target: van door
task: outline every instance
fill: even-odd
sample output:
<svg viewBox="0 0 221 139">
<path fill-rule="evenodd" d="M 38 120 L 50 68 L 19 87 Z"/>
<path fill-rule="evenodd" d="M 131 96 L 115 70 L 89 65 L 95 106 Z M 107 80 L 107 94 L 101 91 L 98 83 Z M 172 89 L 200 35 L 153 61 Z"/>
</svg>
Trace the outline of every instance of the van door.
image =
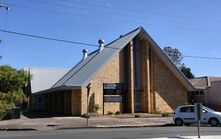
<svg viewBox="0 0 221 139">
<path fill-rule="evenodd" d="M 182 107 L 180 110 L 180 112 L 182 116 L 184 123 L 195 123 L 196 121 L 196 116 L 194 106 L 189 106 L 185 107 Z"/>
<path fill-rule="evenodd" d="M 208 110 L 202 109 L 202 118 L 201 123 L 208 123 L 208 119 L 209 120 L 208 118 L 210 117 L 210 112 L 206 111 Z"/>
</svg>

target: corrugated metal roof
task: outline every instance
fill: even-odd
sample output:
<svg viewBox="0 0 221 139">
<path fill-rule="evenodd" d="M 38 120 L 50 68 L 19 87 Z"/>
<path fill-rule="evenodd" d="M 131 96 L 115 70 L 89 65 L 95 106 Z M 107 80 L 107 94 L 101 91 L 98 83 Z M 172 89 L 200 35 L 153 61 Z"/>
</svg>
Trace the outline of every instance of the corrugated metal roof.
<svg viewBox="0 0 221 139">
<path fill-rule="evenodd" d="M 89 55 L 85 60 L 81 61 L 73 68 L 63 77 L 51 88 L 58 88 L 62 87 L 62 88 L 66 87 L 68 88 L 72 87 L 76 87 L 80 88 L 85 85 L 89 83 L 90 80 L 98 71 L 100 69 L 114 56 L 130 42 L 135 37 L 140 33 L 141 36 L 144 36 L 144 40 L 145 39 L 152 44 L 154 51 L 156 51 L 159 56 L 166 64 L 171 70 L 178 78 L 189 90 L 193 90 L 195 88 L 194 87 L 185 76 L 171 61 L 161 49 L 157 44 L 142 27 L 140 27 L 136 29 L 127 34 L 108 44 L 105 47 L 101 52 L 96 51 L 90 54 Z"/>
<path fill-rule="evenodd" d="M 37 92 L 45 90 L 50 88 L 63 76 L 70 70 L 68 69 L 62 69 L 46 68 L 25 68 L 24 70 L 28 72 L 32 75 L 32 78 L 30 82 L 31 84 L 31 92 L 32 94 Z"/>
<path fill-rule="evenodd" d="M 88 83 L 88 82 L 97 72 L 102 66 L 106 63 L 116 54 L 125 46 L 140 32 L 141 28 L 142 27 L 140 27 L 129 33 L 110 43 L 106 45 L 102 51 L 101 52 L 97 51 L 94 52 L 90 54 L 89 55 L 86 59 L 80 62 L 73 68 L 62 78 L 51 88 L 55 88 L 61 86 L 77 86 L 79 87 L 83 86 Z"/>
</svg>

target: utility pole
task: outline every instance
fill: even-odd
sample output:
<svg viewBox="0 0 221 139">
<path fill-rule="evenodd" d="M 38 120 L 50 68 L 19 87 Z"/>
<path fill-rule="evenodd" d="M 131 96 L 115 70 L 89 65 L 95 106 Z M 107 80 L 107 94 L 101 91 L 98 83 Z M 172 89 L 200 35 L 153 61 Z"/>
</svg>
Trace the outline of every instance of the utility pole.
<svg viewBox="0 0 221 139">
<path fill-rule="evenodd" d="M 3 8 L 8 11 L 9 10 L 9 6 L 7 6 L 7 5 L 0 2 L 0 8 Z"/>
<path fill-rule="evenodd" d="M 7 12 L 9 10 L 9 6 L 7 6 L 7 5 L 2 3 L 1 1 L 0 4 L 0 8 L 2 8 L 6 10 Z M 0 38 L 0 44 L 4 43 L 3 42 L 2 38 L 1 40 Z M 0 59 L 2 59 L 2 55 L 0 55 Z"/>
</svg>

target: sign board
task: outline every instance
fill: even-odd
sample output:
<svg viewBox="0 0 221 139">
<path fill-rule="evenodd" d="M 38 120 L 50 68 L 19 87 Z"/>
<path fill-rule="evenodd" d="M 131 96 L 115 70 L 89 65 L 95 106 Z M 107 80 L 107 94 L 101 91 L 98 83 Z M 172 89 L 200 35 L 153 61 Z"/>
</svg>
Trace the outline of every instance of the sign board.
<svg viewBox="0 0 221 139">
<path fill-rule="evenodd" d="M 108 103 L 115 102 L 122 102 L 122 96 L 121 95 L 117 96 L 111 96 L 107 95 L 105 96 L 104 97 L 104 102 L 110 102 Z"/>
<path fill-rule="evenodd" d="M 123 88 L 122 83 L 104 83 L 104 87 L 103 85 L 104 89 L 105 90 L 122 90 Z"/>
<path fill-rule="evenodd" d="M 109 89 L 113 90 L 117 89 L 117 84 L 115 83 L 104 83 L 104 89 L 109 90 Z"/>
</svg>

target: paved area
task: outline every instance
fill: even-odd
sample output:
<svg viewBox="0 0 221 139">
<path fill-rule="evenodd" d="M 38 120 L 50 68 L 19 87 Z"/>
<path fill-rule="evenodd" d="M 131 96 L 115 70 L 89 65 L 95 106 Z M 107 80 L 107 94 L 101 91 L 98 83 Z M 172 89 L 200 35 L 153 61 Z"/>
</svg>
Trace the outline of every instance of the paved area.
<svg viewBox="0 0 221 139">
<path fill-rule="evenodd" d="M 87 124 L 87 119 L 82 117 L 60 117 L 40 118 L 28 118 L 22 115 L 20 119 L 5 120 L 1 121 L 0 122 L 0 129 L 3 130 L 50 130 L 78 128 L 87 128 L 85 127 L 94 128 L 101 128 L 122 127 L 133 127 L 158 126 L 162 126 L 166 124 L 172 124 L 172 117 L 162 117 L 154 115 L 145 115 L 138 118 L 133 117 L 135 116 L 127 115 L 120 115 L 118 116 L 91 116 L 88 120 L 88 127 Z"/>
<path fill-rule="evenodd" d="M 162 138 L 153 138 L 156 139 L 220 139 L 221 137 L 221 136 L 202 136 L 199 138 L 196 136 L 178 136 L 180 137 L 176 137 Z"/>
</svg>

